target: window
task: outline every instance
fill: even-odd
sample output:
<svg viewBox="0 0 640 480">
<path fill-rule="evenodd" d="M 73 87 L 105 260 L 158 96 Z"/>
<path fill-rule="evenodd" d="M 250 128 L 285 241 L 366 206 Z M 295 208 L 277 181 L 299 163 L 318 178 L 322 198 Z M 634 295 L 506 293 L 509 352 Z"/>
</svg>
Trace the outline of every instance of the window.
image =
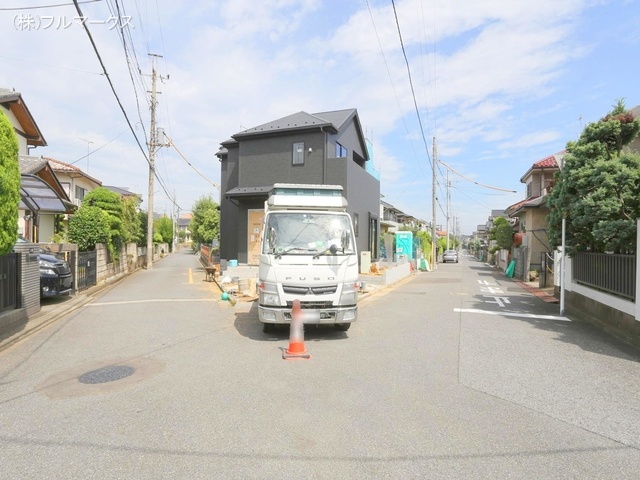
<svg viewBox="0 0 640 480">
<path fill-rule="evenodd" d="M 71 184 L 68 182 L 60 182 L 63 189 L 69 198 L 71 198 Z"/>
<path fill-rule="evenodd" d="M 349 156 L 348 155 L 348 150 L 343 146 L 340 143 L 336 142 L 336 158 L 345 157 Z"/>
<path fill-rule="evenodd" d="M 81 187 L 77 186 L 75 188 L 75 196 L 76 200 L 81 201 L 82 201 L 84 197 L 87 192 L 87 190 Z"/>
<path fill-rule="evenodd" d="M 293 143 L 293 152 L 292 161 L 293 165 L 300 165 L 304 164 L 304 142 L 297 142 Z"/>
</svg>

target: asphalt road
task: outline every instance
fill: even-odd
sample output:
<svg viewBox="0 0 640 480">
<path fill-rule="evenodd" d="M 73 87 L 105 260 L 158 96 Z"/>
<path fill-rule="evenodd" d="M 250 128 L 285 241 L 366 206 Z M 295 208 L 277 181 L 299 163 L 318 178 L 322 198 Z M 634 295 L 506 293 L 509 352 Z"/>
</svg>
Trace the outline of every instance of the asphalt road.
<svg viewBox="0 0 640 480">
<path fill-rule="evenodd" d="M 168 479 L 404 478 L 563 478 L 636 479 L 640 470 L 640 354 L 593 327 L 558 316 L 558 306 L 541 301 L 503 275 L 467 256 L 458 263 L 439 265 L 436 271 L 419 273 L 391 289 L 383 290 L 361 301 L 358 322 L 347 332 L 311 327 L 305 330 L 305 345 L 313 357 L 308 360 L 282 360 L 280 351 L 288 345 L 288 329 L 265 335 L 257 319 L 256 304 L 239 302 L 235 307 L 220 300 L 194 255 L 175 253 L 156 263 L 151 271 L 139 271 L 103 292 L 88 304 L 0 353 L 0 478 L 56 479 L 81 478 Z"/>
</svg>

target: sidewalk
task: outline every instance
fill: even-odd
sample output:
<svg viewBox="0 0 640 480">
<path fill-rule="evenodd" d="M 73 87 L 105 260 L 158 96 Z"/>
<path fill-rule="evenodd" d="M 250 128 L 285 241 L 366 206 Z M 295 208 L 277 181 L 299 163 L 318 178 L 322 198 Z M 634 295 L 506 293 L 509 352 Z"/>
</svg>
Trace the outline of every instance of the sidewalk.
<svg viewBox="0 0 640 480">
<path fill-rule="evenodd" d="M 554 297 L 553 293 L 554 291 L 554 287 L 550 287 L 542 289 L 538 287 L 538 282 L 528 282 L 520 281 L 516 280 L 515 283 L 542 300 L 548 303 L 559 303 L 558 299 Z"/>
</svg>

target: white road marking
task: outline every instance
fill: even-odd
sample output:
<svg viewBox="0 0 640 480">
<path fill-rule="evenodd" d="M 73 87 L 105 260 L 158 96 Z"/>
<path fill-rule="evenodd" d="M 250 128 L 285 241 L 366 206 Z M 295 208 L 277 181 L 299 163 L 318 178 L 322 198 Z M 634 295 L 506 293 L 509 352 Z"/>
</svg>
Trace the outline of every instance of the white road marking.
<svg viewBox="0 0 640 480">
<path fill-rule="evenodd" d="M 97 306 L 122 305 L 129 304 L 155 303 L 162 302 L 217 302 L 217 299 L 149 299 L 145 300 L 120 301 L 112 302 L 105 302 L 91 303 L 87 305 L 92 307 Z"/>
<path fill-rule="evenodd" d="M 482 287 L 480 288 L 481 292 L 489 293 L 494 294 L 496 293 L 503 294 L 505 294 L 504 293 L 501 288 L 487 287 Z"/>
<path fill-rule="evenodd" d="M 507 297 L 499 296 L 484 295 L 484 297 L 489 298 L 493 298 L 494 300 L 492 301 L 488 300 L 484 302 L 487 303 L 495 303 L 499 306 L 504 308 L 505 304 L 510 304 L 510 300 Z"/>
<path fill-rule="evenodd" d="M 511 312 L 499 311 L 488 311 L 477 309 L 467 309 L 455 308 L 453 312 L 462 313 L 471 313 L 491 315 L 506 316 L 547 320 L 566 321 L 570 322 L 571 320 L 565 316 L 543 315 L 532 314 Z"/>
<path fill-rule="evenodd" d="M 491 283 L 485 280 L 478 280 L 478 283 L 482 285 L 489 285 L 494 286 L 498 284 L 494 283 Z"/>
</svg>

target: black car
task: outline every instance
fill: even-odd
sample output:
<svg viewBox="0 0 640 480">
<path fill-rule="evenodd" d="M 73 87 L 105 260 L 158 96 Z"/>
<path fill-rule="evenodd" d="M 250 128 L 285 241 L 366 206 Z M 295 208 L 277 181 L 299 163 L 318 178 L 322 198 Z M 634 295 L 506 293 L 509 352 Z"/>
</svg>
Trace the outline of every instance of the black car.
<svg viewBox="0 0 640 480">
<path fill-rule="evenodd" d="M 40 292 L 41 297 L 48 297 L 60 295 L 67 295 L 71 293 L 73 285 L 73 279 L 70 267 L 67 262 L 59 258 L 52 254 L 40 249 L 38 255 L 38 259 L 40 271 Z"/>
<path fill-rule="evenodd" d="M 35 249 L 29 251 L 34 253 L 37 249 L 37 258 L 39 263 L 40 279 L 40 294 L 41 298 L 62 295 L 67 295 L 71 293 L 73 286 L 73 278 L 70 267 L 66 261 L 49 252 L 48 252 L 34 244 Z M 17 243 L 30 243 L 19 235 Z"/>
</svg>

